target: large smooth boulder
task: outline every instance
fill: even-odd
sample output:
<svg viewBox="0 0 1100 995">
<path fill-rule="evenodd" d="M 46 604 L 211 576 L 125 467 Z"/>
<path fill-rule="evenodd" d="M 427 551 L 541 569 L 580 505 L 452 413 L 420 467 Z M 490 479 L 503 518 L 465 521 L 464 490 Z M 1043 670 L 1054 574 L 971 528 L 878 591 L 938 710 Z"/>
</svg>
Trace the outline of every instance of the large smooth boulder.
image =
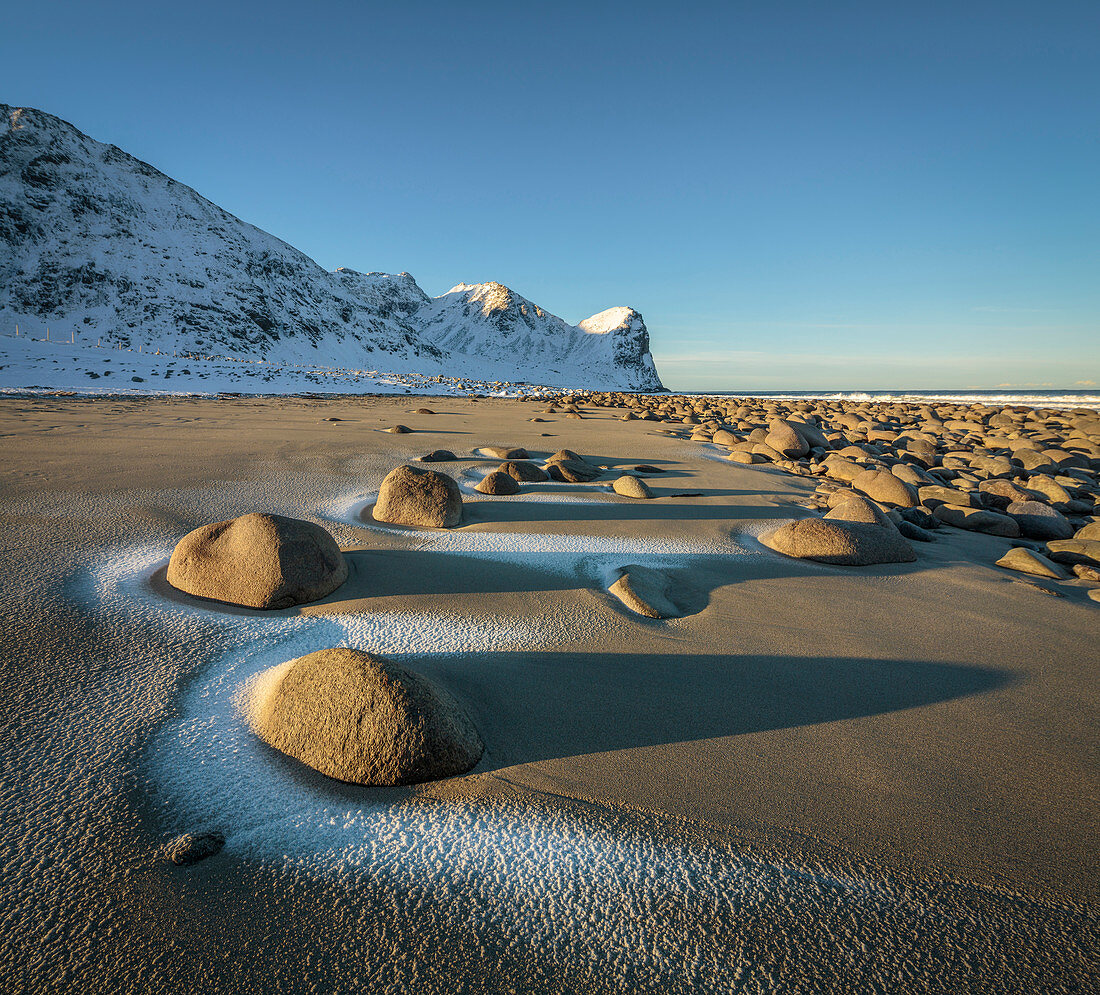
<svg viewBox="0 0 1100 995">
<path fill-rule="evenodd" d="M 853 488 L 865 494 L 873 500 L 883 504 L 899 507 L 915 507 L 918 503 L 916 490 L 891 472 L 871 469 L 863 472 L 854 478 L 851 482 Z"/>
<path fill-rule="evenodd" d="M 792 459 L 797 459 L 807 454 L 810 448 L 803 436 L 783 420 L 775 419 L 769 425 L 769 431 L 764 441 L 766 445 L 783 456 Z"/>
<path fill-rule="evenodd" d="M 1085 541 L 1085 540 L 1100 541 L 1100 520 L 1089 524 L 1081 528 L 1073 537 L 1078 540 Z"/>
<path fill-rule="evenodd" d="M 344 648 L 321 650 L 289 662 L 267 682 L 251 709 L 250 722 L 255 732 L 269 745 L 330 777 L 359 784 L 391 786 L 429 781 L 465 773 L 479 761 L 484 749 L 480 735 L 462 707 L 443 689 L 425 677 L 398 664 L 364 652 Z"/>
<path fill-rule="evenodd" d="M 1049 558 L 1057 562 L 1071 566 L 1081 564 L 1092 566 L 1100 566 L 1100 540 L 1073 539 L 1047 541 L 1046 547 Z"/>
<path fill-rule="evenodd" d="M 978 501 L 971 493 L 940 485 L 929 485 L 918 488 L 918 496 L 921 504 L 933 511 L 937 505 L 944 504 L 952 506 L 971 507 L 978 507 Z"/>
<path fill-rule="evenodd" d="M 420 527 L 449 528 L 459 524 L 462 514 L 462 499 L 458 486 L 450 476 L 437 471 L 405 465 L 392 470 L 383 481 L 373 511 L 373 518 L 380 522 Z"/>
<path fill-rule="evenodd" d="M 791 522 L 762 537 L 761 541 L 770 548 L 787 556 L 840 565 L 864 565 L 914 561 L 916 555 L 909 543 L 894 527 L 847 521 L 828 521 L 821 519 L 812 518 Z"/>
<path fill-rule="evenodd" d="M 253 513 L 231 520 L 202 526 L 183 537 L 173 550 L 167 573 L 168 584 L 188 594 L 257 609 L 281 609 L 322 599 L 341 585 L 348 577 L 348 566 L 335 540 L 326 530 L 312 523 L 273 514 Z"/>
<path fill-rule="evenodd" d="M 1021 529 L 1014 519 L 1006 515 L 991 511 L 947 504 L 938 504 L 933 511 L 934 516 L 944 524 L 970 531 L 1009 538 L 1019 538 Z"/>
<path fill-rule="evenodd" d="M 1023 548 L 1013 548 L 995 562 L 997 566 L 1035 576 L 1061 580 L 1067 578 L 1068 574 L 1060 566 L 1034 551 Z"/>
<path fill-rule="evenodd" d="M 1069 521 L 1059 512 L 1043 502 L 1035 501 L 1020 501 L 1009 504 L 1005 510 L 1019 525 L 1021 533 L 1026 537 L 1043 540 L 1058 539 L 1067 539 L 1073 537 L 1073 528 Z"/>
</svg>

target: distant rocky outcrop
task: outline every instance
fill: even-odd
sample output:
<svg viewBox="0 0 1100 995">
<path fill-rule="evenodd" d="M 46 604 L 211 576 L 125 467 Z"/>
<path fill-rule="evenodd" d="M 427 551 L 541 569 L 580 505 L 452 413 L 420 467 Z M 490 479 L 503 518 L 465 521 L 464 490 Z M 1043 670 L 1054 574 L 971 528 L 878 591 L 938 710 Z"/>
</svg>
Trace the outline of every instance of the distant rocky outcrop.
<svg viewBox="0 0 1100 995">
<path fill-rule="evenodd" d="M 640 315 L 629 308 L 612 308 L 572 326 L 498 283 L 460 285 L 432 300 L 409 274 L 363 273 L 347 268 L 329 272 L 292 246 L 222 210 L 190 188 L 117 148 L 93 140 L 68 123 L 46 112 L 0 104 L 0 326 L 38 333 L 50 325 L 56 335 L 101 339 L 106 344 L 266 360 L 554 385 L 646 390 L 663 390 L 649 352 L 648 332 Z"/>
</svg>

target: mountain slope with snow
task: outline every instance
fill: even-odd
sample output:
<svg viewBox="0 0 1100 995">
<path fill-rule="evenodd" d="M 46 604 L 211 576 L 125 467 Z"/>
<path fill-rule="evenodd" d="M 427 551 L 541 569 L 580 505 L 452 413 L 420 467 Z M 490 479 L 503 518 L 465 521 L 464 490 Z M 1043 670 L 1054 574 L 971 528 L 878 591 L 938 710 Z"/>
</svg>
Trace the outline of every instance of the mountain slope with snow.
<svg viewBox="0 0 1100 995">
<path fill-rule="evenodd" d="M 408 274 L 362 273 L 344 268 L 330 273 L 295 248 L 229 214 L 188 187 L 113 146 L 94 141 L 73 126 L 45 112 L 0 104 L 0 332 L 10 334 L 16 326 L 37 337 L 49 326 L 55 336 L 130 348 L 255 358 L 269 362 L 358 367 L 560 385 L 660 389 L 641 316 L 629 309 L 614 309 L 573 327 L 497 284 L 463 285 L 433 301 Z"/>
<path fill-rule="evenodd" d="M 414 317 L 420 332 L 448 356 L 470 360 L 475 358 L 505 367 L 520 358 L 525 365 L 543 372 L 543 382 L 559 382 L 562 377 L 594 387 L 652 390 L 662 389 L 649 350 L 648 332 L 640 314 L 629 308 L 612 308 L 573 326 L 496 282 L 470 285 L 461 284 L 422 307 Z"/>
</svg>

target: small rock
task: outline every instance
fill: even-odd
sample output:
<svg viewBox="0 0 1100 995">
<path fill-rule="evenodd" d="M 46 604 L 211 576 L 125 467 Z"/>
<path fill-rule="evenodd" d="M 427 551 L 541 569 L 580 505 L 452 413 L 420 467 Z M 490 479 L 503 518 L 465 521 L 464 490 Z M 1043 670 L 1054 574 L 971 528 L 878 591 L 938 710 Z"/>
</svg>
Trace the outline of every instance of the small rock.
<svg viewBox="0 0 1100 995">
<path fill-rule="evenodd" d="M 225 836 L 219 831 L 209 831 L 192 834 L 185 834 L 172 841 L 167 848 L 167 855 L 174 864 L 181 866 L 189 866 L 218 853 L 223 847 L 225 843 Z"/>
<path fill-rule="evenodd" d="M 436 450 L 419 458 L 419 462 L 444 462 L 457 460 L 457 456 L 453 452 L 446 450 Z"/>
<path fill-rule="evenodd" d="M 1092 583 L 1100 584 L 1100 569 L 1083 563 L 1079 563 L 1072 566 L 1073 573 L 1079 578 Z"/>
<path fill-rule="evenodd" d="M 399 424 L 385 430 L 388 434 L 408 434 L 412 432 L 411 429 L 404 425 Z"/>
</svg>

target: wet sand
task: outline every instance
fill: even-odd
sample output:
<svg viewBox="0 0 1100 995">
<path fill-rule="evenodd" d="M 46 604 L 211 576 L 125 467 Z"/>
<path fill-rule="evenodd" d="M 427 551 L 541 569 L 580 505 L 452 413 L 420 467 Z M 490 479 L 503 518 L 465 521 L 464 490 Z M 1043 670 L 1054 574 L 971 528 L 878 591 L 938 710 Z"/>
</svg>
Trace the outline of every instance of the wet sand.
<svg viewBox="0 0 1100 995">
<path fill-rule="evenodd" d="M 994 566 L 1011 540 L 945 528 L 908 563 L 844 568 L 779 556 L 755 538 L 786 520 L 808 516 L 816 479 L 726 461 L 720 447 L 661 434 L 656 422 L 619 420 L 620 410 L 588 408 L 579 420 L 516 401 L 459 399 L 59 399 L 0 398 L 3 463 L 2 650 L 5 954 L 24 990 L 350 989 L 467 991 L 812 990 L 1056 991 L 1087 987 L 1097 970 L 1100 610 L 1077 579 L 1047 586 Z M 466 704 L 487 746 L 470 775 L 413 789 L 368 789 L 337 785 L 245 741 L 219 748 L 228 712 L 202 711 L 255 666 L 289 646 L 327 638 L 360 638 L 408 656 Z M 321 522 L 350 554 L 351 578 L 324 602 L 259 618 L 169 593 L 157 574 L 176 540 L 193 527 L 259 509 Z M 531 485 L 520 498 L 481 498 L 463 473 L 497 465 L 470 453 L 488 443 L 521 446 L 542 457 L 564 446 L 606 466 L 657 464 L 651 502 L 619 498 L 599 484 Z M 463 528 L 431 534 L 376 527 L 359 515 L 390 468 L 439 447 L 467 458 L 439 466 L 465 483 Z M 625 563 L 659 564 L 690 590 L 694 615 L 662 622 L 634 616 L 608 595 L 600 578 Z M 207 819 L 227 834 L 225 851 L 188 869 L 170 865 L 159 848 Z M 348 824 L 322 831 L 317 820 L 341 813 Z"/>
</svg>

